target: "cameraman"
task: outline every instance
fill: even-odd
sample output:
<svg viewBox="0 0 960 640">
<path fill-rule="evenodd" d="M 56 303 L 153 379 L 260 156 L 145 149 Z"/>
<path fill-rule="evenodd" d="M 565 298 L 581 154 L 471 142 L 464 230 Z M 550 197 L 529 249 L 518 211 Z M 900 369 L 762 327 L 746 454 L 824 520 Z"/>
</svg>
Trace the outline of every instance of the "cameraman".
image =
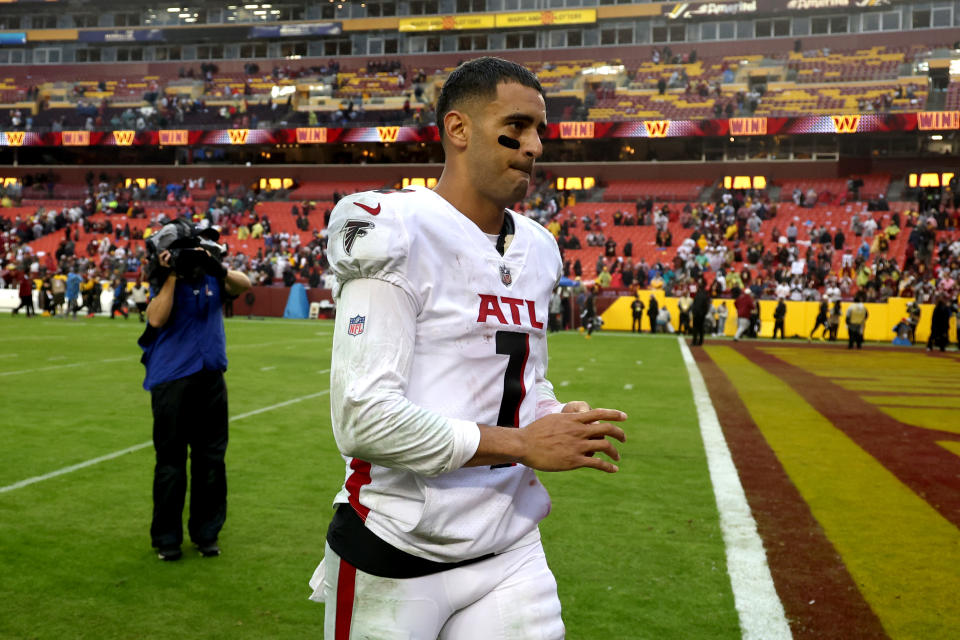
<svg viewBox="0 0 960 640">
<path fill-rule="evenodd" d="M 181 558 L 182 518 L 187 478 L 186 468 L 187 448 L 191 449 L 191 495 L 188 527 L 190 538 L 205 558 L 220 555 L 217 539 L 226 517 L 226 483 L 224 457 L 228 439 L 228 399 L 223 374 L 227 367 L 224 326 L 221 311 L 223 299 L 228 296 L 236 297 L 251 286 L 244 273 L 226 269 L 221 262 L 224 247 L 215 243 L 220 234 L 210 228 L 199 233 L 187 223 L 178 220 L 165 226 L 148 245 L 154 255 L 148 268 L 155 294 L 146 309 L 147 327 L 138 342 L 144 352 L 141 361 L 147 369 L 143 387 L 151 392 L 156 463 L 153 488 L 154 508 L 150 536 L 161 560 L 173 561 Z"/>
</svg>

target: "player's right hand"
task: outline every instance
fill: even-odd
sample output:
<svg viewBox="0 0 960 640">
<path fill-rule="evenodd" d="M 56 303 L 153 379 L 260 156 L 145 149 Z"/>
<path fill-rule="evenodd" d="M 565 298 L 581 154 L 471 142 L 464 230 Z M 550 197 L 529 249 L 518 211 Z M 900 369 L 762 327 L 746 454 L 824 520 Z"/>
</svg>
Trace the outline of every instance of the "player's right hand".
<svg viewBox="0 0 960 640">
<path fill-rule="evenodd" d="M 608 437 L 623 442 L 627 439 L 622 428 L 605 421 L 623 422 L 628 416 L 622 411 L 607 409 L 593 409 L 588 411 L 573 413 L 555 413 L 539 419 L 520 430 L 524 451 L 519 462 L 529 467 L 544 471 L 563 471 L 586 467 L 612 473 L 618 471 L 618 466 L 594 455 L 599 452 L 616 461 L 620 460 L 619 452 Z"/>
</svg>

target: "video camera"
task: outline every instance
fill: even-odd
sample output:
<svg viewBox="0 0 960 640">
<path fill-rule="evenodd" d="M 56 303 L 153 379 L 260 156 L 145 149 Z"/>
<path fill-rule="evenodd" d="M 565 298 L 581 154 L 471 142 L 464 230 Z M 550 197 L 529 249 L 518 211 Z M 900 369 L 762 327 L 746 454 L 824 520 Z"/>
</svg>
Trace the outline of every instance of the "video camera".
<svg viewBox="0 0 960 640">
<path fill-rule="evenodd" d="M 198 279 L 204 272 L 221 278 L 226 275 L 221 263 L 226 251 L 225 245 L 219 244 L 219 231 L 210 227 L 201 229 L 183 218 L 178 218 L 165 224 L 161 229 L 146 240 L 146 245 L 150 261 L 148 267 L 148 279 L 156 286 L 160 286 L 166 277 L 167 269 L 159 264 L 159 255 L 165 251 L 170 253 L 169 267 L 180 277 L 193 280 Z"/>
</svg>

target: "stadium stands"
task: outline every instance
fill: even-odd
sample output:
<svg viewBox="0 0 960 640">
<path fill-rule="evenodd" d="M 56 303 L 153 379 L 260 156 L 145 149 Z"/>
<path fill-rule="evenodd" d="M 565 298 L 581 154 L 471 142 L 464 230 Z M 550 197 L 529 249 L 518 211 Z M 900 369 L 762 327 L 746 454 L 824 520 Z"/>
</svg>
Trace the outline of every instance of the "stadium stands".
<svg viewBox="0 0 960 640">
<path fill-rule="evenodd" d="M 586 115 L 590 120 L 681 119 L 751 115 L 782 116 L 923 110 L 927 101 L 926 80 L 913 76 L 913 64 L 929 53 L 936 45 L 878 46 L 849 50 L 817 50 L 764 55 L 724 55 L 687 60 L 571 60 L 554 63 L 542 61 L 532 64 L 547 93 L 551 118 L 570 119 Z M 402 123 L 411 114 L 400 105 L 417 93 L 413 106 L 426 106 L 430 88 L 442 82 L 452 67 L 442 67 L 430 76 L 398 62 L 389 64 L 390 71 L 368 69 L 363 66 L 334 70 L 323 67 L 293 69 L 275 64 L 272 73 L 248 73 L 236 63 L 222 62 L 222 69 L 206 74 L 175 64 L 115 64 L 100 67 L 97 79 L 77 79 L 77 65 L 6 69 L 0 85 L 0 107 L 17 105 L 34 113 L 33 128 L 42 130 L 61 118 L 63 126 L 75 127 L 87 125 L 81 110 L 107 109 L 94 117 L 96 128 L 111 128 L 111 118 L 129 108 L 152 107 L 164 95 L 205 103 L 203 109 L 173 108 L 168 118 L 191 128 L 222 124 L 218 107 L 243 102 L 246 109 L 276 101 L 285 104 L 291 96 L 270 97 L 274 87 L 296 87 L 291 105 L 299 113 L 280 112 L 287 118 L 306 121 L 308 109 L 322 112 L 324 122 L 348 100 L 364 107 L 355 123 Z M 273 120 L 274 111 L 250 112 L 259 121 Z M 326 83 L 331 87 L 325 98 L 308 89 Z M 956 89 L 950 90 L 946 107 L 960 103 Z M 755 76 L 767 79 L 762 88 L 749 80 Z M 582 104 L 588 113 L 577 111 Z"/>
</svg>

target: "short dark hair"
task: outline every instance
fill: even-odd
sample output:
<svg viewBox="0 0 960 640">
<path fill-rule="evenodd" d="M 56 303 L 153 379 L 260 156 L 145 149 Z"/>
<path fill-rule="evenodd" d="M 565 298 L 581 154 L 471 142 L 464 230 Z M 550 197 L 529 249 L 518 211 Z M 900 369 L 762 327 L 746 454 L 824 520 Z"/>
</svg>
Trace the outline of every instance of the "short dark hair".
<svg viewBox="0 0 960 640">
<path fill-rule="evenodd" d="M 446 114 L 461 105 L 464 101 L 476 98 L 484 98 L 493 99 L 496 95 L 498 85 L 505 82 L 515 82 L 534 89 L 543 95 L 544 91 L 536 75 L 524 66 L 501 58 L 488 56 L 474 59 L 461 64 L 446 79 L 439 95 L 436 107 L 436 120 L 441 139 L 444 135 L 443 121 Z"/>
</svg>

